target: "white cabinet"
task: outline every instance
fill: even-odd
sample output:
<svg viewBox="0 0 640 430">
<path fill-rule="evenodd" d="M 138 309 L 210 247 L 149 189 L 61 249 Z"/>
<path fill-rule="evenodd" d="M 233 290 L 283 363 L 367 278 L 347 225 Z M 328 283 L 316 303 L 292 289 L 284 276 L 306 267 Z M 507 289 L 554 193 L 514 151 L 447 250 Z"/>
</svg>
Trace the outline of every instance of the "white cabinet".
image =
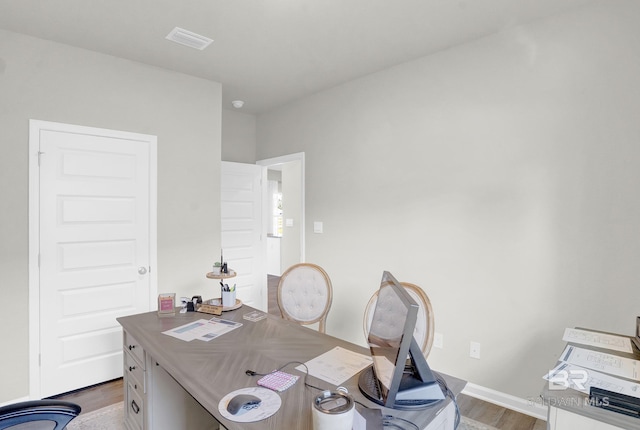
<svg viewBox="0 0 640 430">
<path fill-rule="evenodd" d="M 423 430 L 445 430 L 454 429 L 456 414 L 455 404 L 451 401 L 433 420 L 433 421 L 426 426 Z"/>
<path fill-rule="evenodd" d="M 124 412 L 124 423 L 127 430 L 141 430 L 147 428 L 145 421 L 145 384 L 146 380 L 145 361 L 145 355 L 144 351 L 137 341 L 128 333 L 124 331 L 124 352 L 123 357 L 124 369 L 123 373 L 124 399 L 125 403 Z"/>
<path fill-rule="evenodd" d="M 124 341 L 124 399 L 125 403 L 124 422 L 126 430 L 216 430 L 221 428 L 217 420 L 177 383 L 139 344 L 126 330 L 123 337 Z"/>
<path fill-rule="evenodd" d="M 624 430 L 624 428 L 605 423 L 601 421 L 590 418 L 565 410 L 550 406 L 547 423 L 547 430 L 573 430 L 577 429 L 584 430 Z"/>
</svg>

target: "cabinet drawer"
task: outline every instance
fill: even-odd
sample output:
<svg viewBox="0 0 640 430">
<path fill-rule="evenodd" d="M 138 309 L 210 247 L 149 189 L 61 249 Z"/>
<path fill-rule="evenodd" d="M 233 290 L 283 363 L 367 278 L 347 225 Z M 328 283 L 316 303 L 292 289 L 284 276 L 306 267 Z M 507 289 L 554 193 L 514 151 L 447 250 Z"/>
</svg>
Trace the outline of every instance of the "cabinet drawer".
<svg viewBox="0 0 640 430">
<path fill-rule="evenodd" d="M 132 354 L 136 359 L 144 370 L 144 350 L 132 335 L 125 331 L 124 334 L 124 349 Z"/>
<path fill-rule="evenodd" d="M 145 372 L 141 365 L 134 357 L 134 356 L 125 351 L 124 356 L 124 368 L 125 380 L 134 385 L 137 391 L 139 386 L 139 392 L 142 393 L 146 392 L 145 385 Z"/>
<path fill-rule="evenodd" d="M 144 417 L 144 405 L 143 401 L 131 384 L 127 384 L 127 389 L 125 418 L 129 425 L 141 430 L 143 429 Z"/>
</svg>

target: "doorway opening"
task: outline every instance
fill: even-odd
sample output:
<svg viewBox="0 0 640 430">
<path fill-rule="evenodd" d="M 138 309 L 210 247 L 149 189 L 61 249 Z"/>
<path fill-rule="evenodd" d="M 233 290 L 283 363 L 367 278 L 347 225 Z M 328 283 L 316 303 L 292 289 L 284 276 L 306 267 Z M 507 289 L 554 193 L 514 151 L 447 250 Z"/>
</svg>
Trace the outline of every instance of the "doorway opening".
<svg viewBox="0 0 640 430">
<path fill-rule="evenodd" d="M 267 230 L 267 275 L 280 276 L 284 270 L 293 265 L 305 261 L 305 153 L 296 153 L 288 155 L 257 161 L 257 164 L 267 167 L 267 177 L 266 216 L 265 223 Z"/>
</svg>

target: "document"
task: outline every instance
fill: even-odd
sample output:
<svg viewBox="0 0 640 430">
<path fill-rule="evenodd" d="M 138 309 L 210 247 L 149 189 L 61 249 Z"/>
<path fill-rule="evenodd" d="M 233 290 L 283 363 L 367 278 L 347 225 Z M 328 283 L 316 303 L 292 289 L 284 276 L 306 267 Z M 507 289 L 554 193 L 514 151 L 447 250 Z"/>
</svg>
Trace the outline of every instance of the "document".
<svg viewBox="0 0 640 430">
<path fill-rule="evenodd" d="M 308 370 L 308 375 L 321 379 L 334 385 L 339 386 L 350 378 L 358 373 L 372 363 L 371 357 L 361 354 L 340 347 L 336 347 L 331 350 L 305 363 L 306 367 L 302 365 L 296 367 L 297 370 L 304 372 Z"/>
<path fill-rule="evenodd" d="M 612 375 L 634 380 L 635 381 L 640 381 L 640 361 L 627 358 L 568 345 L 563 352 L 560 358 L 561 361 Z"/>
<path fill-rule="evenodd" d="M 575 343 L 618 351 L 622 352 L 631 353 L 633 352 L 630 338 L 626 337 L 601 333 L 586 330 L 566 328 L 564 333 L 563 340 L 567 342 Z"/>
<path fill-rule="evenodd" d="M 191 341 L 195 339 L 206 341 L 210 341 L 243 325 L 236 322 L 213 317 L 210 320 L 202 319 L 162 332 L 164 334 L 186 341 Z"/>
<path fill-rule="evenodd" d="M 614 392 L 640 398 L 640 384 L 612 376 L 565 362 L 561 362 L 545 376 L 542 377 L 550 382 L 549 389 L 560 389 L 571 388 L 589 395 L 591 386 Z"/>
</svg>

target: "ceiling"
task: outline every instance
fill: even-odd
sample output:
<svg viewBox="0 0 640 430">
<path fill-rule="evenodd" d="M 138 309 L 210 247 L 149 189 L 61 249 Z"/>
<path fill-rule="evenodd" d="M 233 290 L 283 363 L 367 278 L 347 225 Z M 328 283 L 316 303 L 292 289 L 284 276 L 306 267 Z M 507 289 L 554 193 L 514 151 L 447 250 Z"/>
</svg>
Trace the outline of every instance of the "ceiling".
<svg viewBox="0 0 640 430">
<path fill-rule="evenodd" d="M 267 111 L 288 102 L 359 77 L 509 28 L 525 22 L 560 13 L 583 5 L 591 0 L 0 0 L 0 28 L 124 58 L 219 82 L 223 89 L 223 108 L 232 109 L 231 100 L 245 100 L 242 112 L 255 114 Z M 177 26 L 215 40 L 209 47 L 201 51 L 166 41 L 165 36 Z"/>
</svg>

